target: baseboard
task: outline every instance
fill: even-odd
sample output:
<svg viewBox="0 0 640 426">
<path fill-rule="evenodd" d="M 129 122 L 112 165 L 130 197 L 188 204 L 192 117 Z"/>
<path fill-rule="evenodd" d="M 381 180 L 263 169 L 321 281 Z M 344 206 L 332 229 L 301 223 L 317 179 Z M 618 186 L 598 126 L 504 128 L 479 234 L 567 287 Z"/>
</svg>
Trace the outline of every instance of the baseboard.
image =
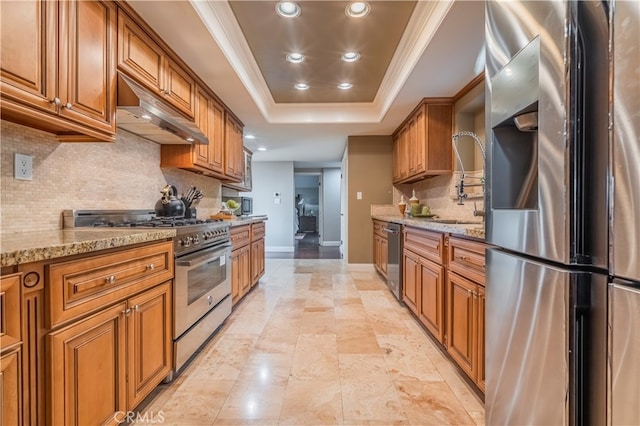
<svg viewBox="0 0 640 426">
<path fill-rule="evenodd" d="M 265 246 L 265 252 L 294 252 L 294 247 L 292 246 Z"/>
<path fill-rule="evenodd" d="M 339 246 L 341 245 L 341 241 L 323 241 L 319 244 L 322 246 Z"/>
</svg>

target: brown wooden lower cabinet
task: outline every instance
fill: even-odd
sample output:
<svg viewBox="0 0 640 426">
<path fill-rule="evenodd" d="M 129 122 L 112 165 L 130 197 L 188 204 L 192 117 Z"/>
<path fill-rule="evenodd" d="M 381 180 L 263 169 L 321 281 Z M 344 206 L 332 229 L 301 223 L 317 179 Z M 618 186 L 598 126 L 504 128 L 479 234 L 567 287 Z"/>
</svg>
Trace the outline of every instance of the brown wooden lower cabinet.
<svg viewBox="0 0 640 426">
<path fill-rule="evenodd" d="M 235 305 L 257 284 L 260 278 L 264 275 L 265 267 L 265 223 L 263 221 L 250 224 L 236 226 L 231 228 L 231 240 L 232 244 L 231 263 L 231 279 L 232 287 L 231 292 L 232 304 Z"/>
<path fill-rule="evenodd" d="M 49 383 L 48 417 L 52 424 L 76 425 L 103 424 L 119 424 L 118 413 L 131 410 L 158 385 L 171 369 L 171 281 L 160 285 L 53 332 L 47 336 Z"/>
<path fill-rule="evenodd" d="M 484 391 L 484 287 L 455 273 L 450 271 L 447 277 L 447 349 L 450 355 L 468 376 Z"/>
<path fill-rule="evenodd" d="M 232 304 L 235 305 L 244 296 L 251 286 L 251 271 L 250 246 L 248 245 L 232 251 L 231 260 L 232 264 L 231 268 L 232 272 L 232 289 L 231 293 L 232 299 Z"/>
<path fill-rule="evenodd" d="M 428 230 L 404 226 L 403 232 L 404 237 L 403 262 L 403 301 L 425 327 L 446 349 L 451 357 L 477 386 L 483 393 L 485 388 L 484 353 L 484 338 L 485 294 L 484 284 L 485 270 L 485 246 L 483 242 Z"/>
<path fill-rule="evenodd" d="M 258 240 L 251 243 L 251 287 L 257 284 L 260 278 L 264 275 L 265 269 L 265 242 L 264 237 Z"/>
<path fill-rule="evenodd" d="M 403 252 L 403 299 L 405 303 L 439 342 L 443 343 L 444 333 L 444 284 L 445 268 L 440 265 L 414 253 L 406 248 Z"/>
<path fill-rule="evenodd" d="M 22 384 L 21 375 L 22 371 L 21 364 L 21 350 L 19 347 L 0 356 L 0 415 L 1 425 L 19 425 L 23 424 L 22 409 Z"/>
</svg>

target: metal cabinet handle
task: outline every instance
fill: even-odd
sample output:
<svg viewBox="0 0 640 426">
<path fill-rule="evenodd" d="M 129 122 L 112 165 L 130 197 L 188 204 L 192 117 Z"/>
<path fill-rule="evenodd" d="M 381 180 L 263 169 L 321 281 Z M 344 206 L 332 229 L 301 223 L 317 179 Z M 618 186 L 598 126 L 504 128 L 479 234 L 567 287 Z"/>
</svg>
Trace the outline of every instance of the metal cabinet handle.
<svg viewBox="0 0 640 426">
<path fill-rule="evenodd" d="M 454 257 L 458 260 L 465 261 L 470 259 L 466 256 L 458 255 L 460 256 L 456 256 Z"/>
<path fill-rule="evenodd" d="M 110 276 L 105 278 L 105 283 L 107 284 L 111 284 L 115 283 L 116 279 L 117 278 L 113 275 Z"/>
<path fill-rule="evenodd" d="M 71 103 L 66 103 L 65 106 L 65 108 L 71 110 L 73 106 Z"/>
<path fill-rule="evenodd" d="M 131 308 L 126 308 L 128 309 L 123 310 L 121 313 L 125 316 L 129 316 L 131 312 Z"/>
<path fill-rule="evenodd" d="M 61 101 L 58 97 L 54 97 L 56 98 L 53 98 L 50 102 L 56 105 L 57 106 L 61 105 Z"/>
<path fill-rule="evenodd" d="M 147 271 L 153 271 L 155 269 L 155 265 L 152 263 L 148 265 L 147 266 Z"/>
<path fill-rule="evenodd" d="M 139 306 L 137 303 L 133 308 L 134 311 L 137 312 L 139 311 Z"/>
</svg>

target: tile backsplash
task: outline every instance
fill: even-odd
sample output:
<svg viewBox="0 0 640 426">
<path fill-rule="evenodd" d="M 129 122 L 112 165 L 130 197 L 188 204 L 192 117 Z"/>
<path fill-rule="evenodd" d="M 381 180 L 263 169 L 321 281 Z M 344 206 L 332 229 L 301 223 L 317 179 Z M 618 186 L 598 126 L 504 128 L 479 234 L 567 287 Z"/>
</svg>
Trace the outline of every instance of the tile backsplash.
<svg viewBox="0 0 640 426">
<path fill-rule="evenodd" d="M 196 186 L 205 194 L 197 209 L 198 218 L 205 218 L 218 212 L 221 199 L 221 184 L 219 180 L 173 168 L 160 168 L 160 145 L 119 129 L 115 143 L 59 143 L 51 134 L 2 120 L 0 137 L 1 155 L 0 184 L 0 231 L 5 232 L 17 232 L 31 230 L 53 230 L 62 228 L 62 211 L 68 209 L 153 209 L 160 196 L 160 190 L 168 183 L 175 185 L 180 193 L 186 192 L 190 185 Z M 33 157 L 33 180 L 28 181 L 14 179 L 14 153 L 26 154 Z"/>
<path fill-rule="evenodd" d="M 459 185 L 460 175 L 459 171 L 454 173 L 425 179 L 413 184 L 407 184 L 394 187 L 393 201 L 396 207 L 403 195 L 406 204 L 409 204 L 409 199 L 412 195 L 412 190 L 415 190 L 416 196 L 420 201 L 421 204 L 429 207 L 432 213 L 444 218 L 464 220 L 473 219 L 474 203 L 475 202 L 478 210 L 484 210 L 484 200 L 481 187 L 472 187 L 464 188 L 469 197 L 463 201 L 463 205 L 458 204 L 456 184 Z M 478 183 L 483 175 L 482 170 L 475 172 L 465 172 L 465 183 Z"/>
</svg>

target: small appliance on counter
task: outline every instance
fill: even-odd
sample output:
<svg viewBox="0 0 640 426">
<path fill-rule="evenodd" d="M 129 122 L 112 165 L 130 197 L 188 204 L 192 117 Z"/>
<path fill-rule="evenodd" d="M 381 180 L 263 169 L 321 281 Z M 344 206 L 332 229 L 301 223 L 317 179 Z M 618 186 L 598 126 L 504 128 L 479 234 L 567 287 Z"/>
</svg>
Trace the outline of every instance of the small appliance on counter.
<svg viewBox="0 0 640 426">
<path fill-rule="evenodd" d="M 223 196 L 222 201 L 226 203 L 231 200 L 235 201 L 239 206 L 239 210 L 234 213 L 239 216 L 249 216 L 253 214 L 253 199 L 250 197 L 239 196 L 235 197 Z"/>
</svg>

